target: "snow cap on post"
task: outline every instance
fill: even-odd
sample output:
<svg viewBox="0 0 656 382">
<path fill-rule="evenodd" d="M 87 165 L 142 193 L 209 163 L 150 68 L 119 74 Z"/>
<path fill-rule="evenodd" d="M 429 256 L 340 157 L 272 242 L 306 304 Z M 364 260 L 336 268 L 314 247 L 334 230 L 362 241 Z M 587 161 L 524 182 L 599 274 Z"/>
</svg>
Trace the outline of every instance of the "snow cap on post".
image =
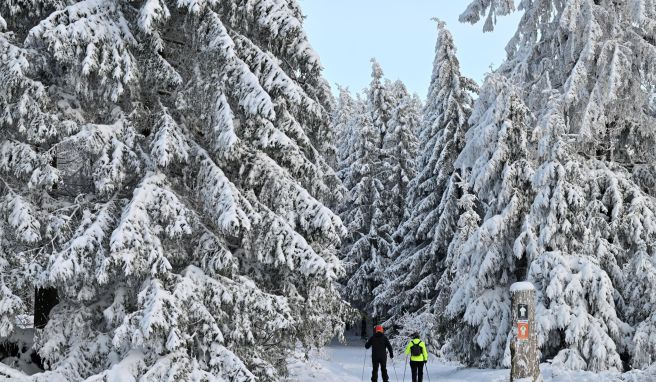
<svg viewBox="0 0 656 382">
<path fill-rule="evenodd" d="M 513 294 L 520 291 L 535 291 L 535 288 L 532 283 L 524 281 L 525 282 L 519 282 L 513 283 L 510 287 L 510 293 Z"/>
</svg>

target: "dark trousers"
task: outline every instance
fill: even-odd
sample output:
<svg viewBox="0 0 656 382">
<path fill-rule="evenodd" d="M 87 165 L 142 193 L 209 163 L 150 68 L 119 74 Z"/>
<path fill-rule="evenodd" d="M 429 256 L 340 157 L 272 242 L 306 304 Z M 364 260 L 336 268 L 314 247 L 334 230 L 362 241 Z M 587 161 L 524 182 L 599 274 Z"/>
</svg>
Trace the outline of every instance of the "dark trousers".
<svg viewBox="0 0 656 382">
<path fill-rule="evenodd" d="M 423 374 L 424 362 L 422 361 L 410 361 L 410 365 L 412 376 L 412 382 L 423 382 Z"/>
<path fill-rule="evenodd" d="M 378 380 L 378 370 L 380 366 L 383 382 L 389 382 L 389 378 L 386 366 L 386 359 L 381 360 L 379 359 L 372 359 L 372 382 L 377 382 Z"/>
</svg>

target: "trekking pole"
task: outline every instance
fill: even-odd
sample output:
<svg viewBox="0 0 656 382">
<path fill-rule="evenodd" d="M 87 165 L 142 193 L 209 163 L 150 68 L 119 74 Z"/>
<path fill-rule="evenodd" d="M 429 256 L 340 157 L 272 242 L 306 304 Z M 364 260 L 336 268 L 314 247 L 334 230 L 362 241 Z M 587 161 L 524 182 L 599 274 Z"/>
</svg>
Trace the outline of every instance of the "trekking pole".
<svg viewBox="0 0 656 382">
<path fill-rule="evenodd" d="M 406 358 L 404 366 L 403 378 L 403 382 L 405 382 L 405 375 L 408 362 L 407 363 L 408 359 L 408 357 L 406 354 Z"/>
<path fill-rule="evenodd" d="M 430 377 L 427 366 L 427 360 L 425 364 L 424 362 L 427 378 L 428 378 L 428 382 L 430 382 Z"/>
<path fill-rule="evenodd" d="M 363 365 L 362 372 L 361 382 L 365 381 L 364 380 L 364 374 L 366 361 L 366 357 L 368 352 L 368 349 L 366 349 L 363 361 Z"/>
</svg>

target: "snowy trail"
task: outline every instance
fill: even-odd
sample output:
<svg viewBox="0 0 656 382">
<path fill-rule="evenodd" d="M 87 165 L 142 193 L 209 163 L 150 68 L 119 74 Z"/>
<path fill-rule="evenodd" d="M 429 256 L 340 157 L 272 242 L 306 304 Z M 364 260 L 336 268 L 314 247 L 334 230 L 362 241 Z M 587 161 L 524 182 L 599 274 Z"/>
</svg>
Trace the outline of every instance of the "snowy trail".
<svg viewBox="0 0 656 382">
<path fill-rule="evenodd" d="M 290 381 L 309 382 L 358 382 L 362 381 L 363 361 L 365 359 L 364 381 L 371 381 L 371 363 L 370 352 L 365 356 L 364 342 L 358 338 L 348 338 L 348 343 L 345 345 L 334 342 L 319 353 L 313 353 L 313 359 L 308 362 L 296 361 L 290 366 L 291 376 Z M 505 370 L 484 370 L 463 368 L 457 365 L 439 362 L 432 356 L 428 364 L 428 377 L 423 380 L 427 382 L 457 382 L 463 381 L 488 382 L 502 382 L 508 379 L 509 372 Z M 388 371 L 391 382 L 402 381 L 405 363 L 405 356 L 398 355 L 392 360 L 388 360 Z M 409 366 L 405 372 L 405 381 L 411 381 Z M 380 374 L 379 381 L 383 381 Z"/>
<path fill-rule="evenodd" d="M 369 354 L 367 352 L 365 371 L 362 379 L 362 363 L 365 358 L 363 343 L 359 338 L 349 338 L 348 344 L 344 345 L 337 342 L 332 343 L 320 352 L 313 352 L 310 362 L 297 359 L 291 360 L 289 382 L 349 382 L 370 381 L 371 365 Z M 510 372 L 506 369 L 497 370 L 465 368 L 454 364 L 450 364 L 431 357 L 428 367 L 429 373 L 424 382 L 508 382 Z M 554 369 L 548 364 L 542 364 L 541 369 L 545 382 L 652 382 L 656 381 L 656 367 L 644 372 L 636 371 L 622 375 L 611 372 L 596 373 L 586 372 L 560 372 L 558 376 L 554 376 Z M 405 379 L 403 379 L 403 370 L 405 358 L 396 357 L 388 366 L 390 377 L 390 382 L 411 382 L 410 371 L 406 370 Z M 8 381 L 15 382 L 27 382 L 31 380 L 27 375 L 6 365 L 0 363 L 0 382 Z"/>
<path fill-rule="evenodd" d="M 287 381 L 294 382 L 358 382 L 371 380 L 371 361 L 369 353 L 365 356 L 364 342 L 356 337 L 349 337 L 345 345 L 335 341 L 320 352 L 313 352 L 311 361 L 292 360 L 290 367 L 291 376 Z M 459 365 L 442 361 L 432 356 L 428 364 L 428 378 L 424 376 L 424 382 L 507 382 L 509 378 L 509 369 L 482 369 L 466 368 Z M 586 372 L 560 371 L 554 374 L 554 369 L 548 364 L 541 364 L 541 371 L 545 382 L 655 382 L 656 378 L 653 371 L 644 375 L 640 373 L 620 375 L 619 373 L 609 372 L 596 373 Z M 405 356 L 397 355 L 391 363 L 388 359 L 388 370 L 391 382 L 411 382 L 409 366 L 403 379 Z M 364 359 L 366 362 L 363 379 L 363 363 Z M 383 380 L 379 374 L 379 381 Z"/>
</svg>

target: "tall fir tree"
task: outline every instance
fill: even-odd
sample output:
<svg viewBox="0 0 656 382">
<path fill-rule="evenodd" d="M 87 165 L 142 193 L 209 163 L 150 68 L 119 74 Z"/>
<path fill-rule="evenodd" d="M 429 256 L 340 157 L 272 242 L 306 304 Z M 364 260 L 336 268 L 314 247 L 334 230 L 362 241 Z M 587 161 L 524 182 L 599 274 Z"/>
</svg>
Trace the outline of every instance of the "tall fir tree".
<svg viewBox="0 0 656 382">
<path fill-rule="evenodd" d="M 384 178 L 383 141 L 390 117 L 391 96 L 384 84 L 382 70 L 377 62 L 372 58 L 372 81 L 367 93 L 366 103 L 356 112 L 355 125 L 358 131 L 354 154 L 342 174 L 342 178 L 349 189 L 348 195 L 344 202 L 345 209 L 342 213 L 342 218 L 346 225 L 349 235 L 343 248 L 343 259 L 347 270 L 344 282 L 346 298 L 357 307 L 366 311 L 371 311 L 372 290 L 383 281 L 382 273 L 389 255 L 390 245 L 387 232 L 381 230 L 385 224 L 384 215 L 386 208 L 383 194 L 385 186 Z"/>
<path fill-rule="evenodd" d="M 372 67 L 371 82 L 367 92 L 367 110 L 370 115 L 372 124 L 376 136 L 376 150 L 374 158 L 374 175 L 380 185 L 379 201 L 376 206 L 377 211 L 373 214 L 374 218 L 373 224 L 375 228 L 375 247 L 379 260 L 376 271 L 377 281 L 369 291 L 368 310 L 373 311 L 371 307 L 372 295 L 372 290 L 383 282 L 382 271 L 386 268 L 392 248 L 392 235 L 395 228 L 393 221 L 397 218 L 391 215 L 391 200 L 387 199 L 388 195 L 389 180 L 393 166 L 391 162 L 393 159 L 388 152 L 386 143 L 392 133 L 391 121 L 393 116 L 394 109 L 398 101 L 391 82 L 385 78 L 382 68 L 375 58 L 371 58 Z"/>
<path fill-rule="evenodd" d="M 656 199 L 652 188 L 654 149 L 653 67 L 656 48 L 650 36 L 656 15 L 655 5 L 646 1 L 629 2 L 561 0 L 556 2 L 523 1 L 520 6 L 524 11 L 518 32 L 508 46 L 508 59 L 494 75 L 510 82 L 535 118 L 527 151 L 529 167 L 534 171 L 529 184 L 516 188 L 528 190 L 520 198 L 521 226 L 509 230 L 489 219 L 495 219 L 499 200 L 506 200 L 517 192 L 499 188 L 490 190 L 495 203 L 480 194 L 478 170 L 489 155 L 476 152 L 483 135 L 468 137 L 467 147 L 460 157 L 459 166 L 473 172 L 469 181 L 481 202 L 483 222 L 467 241 L 483 240 L 487 236 L 496 237 L 495 242 L 513 246 L 498 253 L 507 263 L 505 273 L 495 284 L 498 288 L 496 308 L 503 313 L 509 306 L 506 283 L 526 278 L 537 287 L 538 344 L 544 358 L 554 358 L 554 364 L 562 368 L 600 370 L 645 367 L 653 363 L 654 339 L 654 258 L 656 237 L 652 219 L 656 210 Z M 499 364 L 508 362 L 508 340 L 504 357 L 499 328 L 508 323 L 477 319 L 481 301 L 466 298 L 468 291 L 490 284 L 488 280 L 473 280 L 472 285 L 453 291 L 448 311 L 450 316 L 466 321 L 469 325 L 445 334 L 448 347 L 461 350 L 459 358 L 478 364 Z M 475 22 L 480 14 L 503 14 L 513 9 L 513 2 L 501 3 L 475 1 L 461 18 Z M 490 254 L 488 248 L 473 249 L 473 242 L 454 255 L 455 263 Z M 480 97 L 472 123 L 481 125 L 482 116 L 495 114 L 502 108 L 498 105 L 485 106 L 487 97 Z M 469 271 L 481 276 L 498 267 L 497 260 L 466 264 Z"/>
<path fill-rule="evenodd" d="M 336 105 L 332 117 L 332 123 L 336 134 L 337 152 L 337 167 L 338 175 L 343 182 L 346 189 L 350 189 L 352 186 L 349 175 L 350 165 L 354 160 L 353 156 L 357 151 L 357 143 L 359 136 L 358 118 L 359 114 L 366 112 L 364 104 L 359 97 L 353 98 L 348 88 L 338 87 L 339 94 Z"/>
<path fill-rule="evenodd" d="M 433 72 L 419 133 L 420 146 L 416 161 L 417 173 L 407 187 L 406 208 L 408 213 L 400 214 L 404 218 L 395 234 L 400 243 L 395 249 L 393 263 L 386 272 L 389 283 L 377 290 L 376 306 L 398 324 L 403 324 L 397 320 L 407 312 L 415 312 L 423 306 L 424 301 L 434 298 L 437 292 L 435 286 L 444 267 L 444 261 L 450 241 L 457 224 L 459 211 L 457 204 L 459 193 L 456 183 L 458 176 L 454 170 L 454 162 L 464 143 L 465 134 L 469 128 L 468 119 L 471 112 L 472 95 L 478 88 L 474 81 L 461 75 L 453 38 L 443 22 L 438 21 L 438 38 L 436 44 Z"/>
<path fill-rule="evenodd" d="M 406 215 L 406 200 L 410 181 L 416 176 L 415 162 L 418 145 L 416 134 L 420 120 L 420 110 L 415 98 L 409 94 L 404 84 L 400 81 L 395 81 L 392 85 L 392 110 L 391 117 L 388 123 L 388 131 L 383 140 L 382 154 L 385 165 L 385 176 L 384 181 L 385 189 L 384 196 L 387 206 L 385 214 L 388 218 L 387 225 L 390 231 L 395 230 Z"/>
<path fill-rule="evenodd" d="M 56 288 L 60 300 L 44 329 L 37 330 L 35 347 L 47 368 L 36 380 L 185 380 L 278 381 L 284 376 L 287 354 L 299 341 L 309 347 L 323 344 L 343 329 L 346 307 L 333 285 L 343 272 L 335 251 L 345 230 L 339 218 L 324 205 L 339 198 L 339 180 L 323 158 L 329 152 L 331 96 L 317 57 L 306 40 L 299 5 L 293 1 L 85 0 L 71 1 L 1 2 L 0 7 L 0 166 L 0 292 L 0 338 L 11 337 L 16 316 L 31 311 L 33 302 L 25 291 L 34 288 Z"/>
<path fill-rule="evenodd" d="M 373 125 L 379 136 L 378 141 L 381 148 L 383 144 L 385 135 L 389 132 L 389 123 L 392 117 L 392 113 L 395 102 L 394 98 L 395 94 L 390 82 L 384 78 L 384 74 L 382 68 L 375 58 L 371 58 L 372 70 L 372 79 L 369 87 L 367 90 L 367 95 L 368 109 L 371 114 Z"/>
<path fill-rule="evenodd" d="M 344 283 L 346 297 L 361 309 L 376 314 L 372 291 L 385 283 L 384 270 L 387 266 L 393 245 L 392 235 L 404 214 L 407 185 L 414 174 L 414 157 L 417 143 L 415 133 L 418 123 L 418 101 L 416 97 L 409 95 L 405 85 L 399 81 L 393 83 L 383 77 L 382 67 L 372 58 L 372 81 L 366 93 L 366 104 L 356 99 L 350 122 L 340 123 L 339 126 L 347 126 L 345 133 L 340 135 L 340 150 L 343 159 L 339 174 L 349 192 L 340 209 L 342 218 L 349 230 L 350 235 L 343 248 L 347 272 Z M 349 98 L 343 93 L 339 103 L 347 106 Z"/>
<path fill-rule="evenodd" d="M 345 184 L 352 185 L 344 201 L 342 217 L 347 227 L 349 234 L 345 241 L 343 249 L 343 259 L 346 268 L 345 287 L 345 297 L 360 309 L 370 310 L 371 295 L 372 291 L 382 280 L 380 272 L 386 260 L 388 245 L 382 238 L 379 229 L 384 222 L 382 219 L 384 207 L 382 196 L 384 186 L 379 177 L 381 171 L 379 134 L 373 125 L 370 114 L 365 112 L 357 114 L 358 137 L 354 151 L 353 160 L 345 172 Z"/>
<path fill-rule="evenodd" d="M 450 299 L 441 320 L 451 321 L 451 325 L 438 325 L 448 330 L 443 350 L 445 354 L 482 366 L 496 366 L 503 359 L 511 324 L 509 286 L 515 281 L 523 279 L 525 270 L 520 256 L 513 253 L 514 239 L 522 233 L 524 215 L 533 198 L 531 180 L 533 173 L 529 135 L 530 112 L 523 103 L 517 89 L 502 76 L 492 75 L 486 80 L 470 120 L 472 126 L 465 137 L 467 141 L 455 164 L 466 176 L 467 188 L 471 189 L 478 208 L 485 211 L 479 226 L 472 230 L 470 223 L 459 227 L 470 235 L 465 237 L 459 231 L 456 236 L 454 252 L 449 254 L 450 269 L 442 274 L 442 278 L 449 278 Z M 468 199 L 462 203 L 472 203 Z"/>
</svg>

